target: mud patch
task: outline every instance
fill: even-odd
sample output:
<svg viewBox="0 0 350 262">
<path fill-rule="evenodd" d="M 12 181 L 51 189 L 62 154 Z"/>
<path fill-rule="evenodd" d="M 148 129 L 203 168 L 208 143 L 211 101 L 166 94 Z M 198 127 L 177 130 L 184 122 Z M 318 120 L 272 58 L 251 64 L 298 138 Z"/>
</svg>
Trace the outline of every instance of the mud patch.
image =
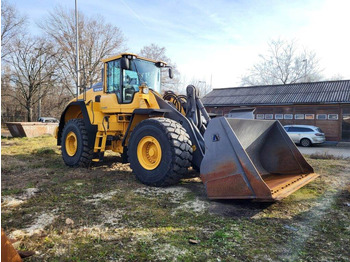
<svg viewBox="0 0 350 262">
<path fill-rule="evenodd" d="M 10 235 L 10 237 L 16 239 L 21 238 L 25 236 L 32 236 L 32 235 L 41 233 L 45 228 L 46 227 L 52 224 L 57 217 L 57 215 L 54 215 L 55 210 L 51 213 L 44 213 L 39 216 L 32 225 L 26 228 L 21 230 L 17 230 L 13 231 Z"/>
<path fill-rule="evenodd" d="M 187 250 L 176 247 L 170 244 L 161 244 L 163 245 L 159 245 L 152 247 L 152 249 L 157 256 L 156 255 L 157 260 L 164 261 L 175 261 L 177 257 L 186 255 L 186 254 L 188 251 Z"/>
<path fill-rule="evenodd" d="M 182 187 L 177 186 L 175 187 L 161 188 L 149 187 L 145 187 L 139 188 L 134 191 L 137 194 L 144 196 L 148 198 L 156 198 L 160 196 L 169 194 L 171 197 L 169 201 L 172 203 L 180 203 L 181 201 L 185 196 L 187 194 L 191 192 L 189 189 Z"/>
<path fill-rule="evenodd" d="M 215 200 L 210 203 L 209 212 L 213 214 L 229 217 L 246 217 L 251 218 L 255 216 L 264 212 L 272 203 L 254 202 L 247 200 Z"/>
<path fill-rule="evenodd" d="M 209 207 L 209 203 L 207 201 L 203 201 L 197 198 L 194 200 L 188 201 L 182 204 L 178 207 L 177 207 L 173 213 L 174 216 L 177 212 L 177 211 L 182 210 L 190 211 L 196 213 L 203 213 L 207 211 Z"/>
<path fill-rule="evenodd" d="M 2 201 L 1 205 L 3 209 L 5 207 L 9 208 L 13 208 L 18 206 L 24 203 L 25 201 L 14 197 L 8 196 L 4 196 L 2 197 Z"/>
<path fill-rule="evenodd" d="M 341 193 L 336 190 L 332 189 L 327 191 L 326 191 L 324 195 L 319 199 L 314 204 L 311 210 L 309 211 L 307 216 L 302 217 L 297 223 L 292 223 L 292 228 L 296 228 L 294 235 L 290 237 L 289 241 L 281 249 L 286 250 L 281 257 L 281 260 L 294 261 L 298 260 L 299 255 L 298 250 L 302 250 L 301 249 L 312 235 L 316 232 L 317 226 L 320 224 L 336 201 L 339 197 Z M 344 182 L 347 187 L 350 181 L 350 171 L 348 168 L 345 172 L 338 174 L 338 178 L 334 178 L 332 181 L 333 185 L 337 187 L 344 187 Z"/>
<path fill-rule="evenodd" d="M 102 214 L 103 220 L 102 218 L 103 224 L 104 225 L 106 225 L 114 227 L 115 226 L 121 226 L 120 222 L 122 219 L 124 213 L 125 215 L 125 211 L 118 209 L 119 210 L 107 211 Z"/>
<path fill-rule="evenodd" d="M 89 203 L 91 203 L 95 205 L 99 203 L 100 201 L 104 200 L 108 200 L 112 198 L 115 195 L 120 192 L 119 190 L 115 190 L 105 193 L 99 193 L 91 196 L 91 198 L 85 200 L 84 202 Z"/>
<path fill-rule="evenodd" d="M 14 208 L 24 203 L 29 199 L 35 196 L 35 194 L 39 192 L 39 189 L 37 188 L 28 188 L 24 190 L 23 194 L 16 197 L 10 196 L 3 196 L 2 198 L 2 202 L 1 206 L 3 207 L 10 208 Z"/>
</svg>

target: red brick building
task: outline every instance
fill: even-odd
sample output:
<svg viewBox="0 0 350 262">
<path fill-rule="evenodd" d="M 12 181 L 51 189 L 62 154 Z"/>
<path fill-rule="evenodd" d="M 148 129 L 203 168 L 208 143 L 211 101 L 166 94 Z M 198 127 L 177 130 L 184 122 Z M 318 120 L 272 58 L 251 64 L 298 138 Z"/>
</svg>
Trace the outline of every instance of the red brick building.
<svg viewBox="0 0 350 262">
<path fill-rule="evenodd" d="M 279 120 L 282 125 L 293 124 L 313 125 L 321 128 L 325 132 L 327 141 L 350 141 L 350 80 L 341 80 L 339 81 L 329 81 L 306 83 L 302 83 L 283 85 L 258 86 L 215 89 L 208 94 L 203 99 L 203 103 L 209 113 L 228 116 L 231 110 L 235 108 L 250 107 L 256 107 L 254 114 L 256 119 L 268 119 Z"/>
</svg>

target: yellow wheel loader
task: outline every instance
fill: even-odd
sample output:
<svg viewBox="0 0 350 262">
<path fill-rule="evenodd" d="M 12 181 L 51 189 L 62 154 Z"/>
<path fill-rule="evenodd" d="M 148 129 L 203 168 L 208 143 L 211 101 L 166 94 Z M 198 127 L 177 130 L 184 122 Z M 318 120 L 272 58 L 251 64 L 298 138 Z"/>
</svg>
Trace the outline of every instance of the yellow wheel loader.
<svg viewBox="0 0 350 262">
<path fill-rule="evenodd" d="M 178 96 L 171 92 L 166 92 L 164 96 L 160 96 L 160 69 L 169 68 L 169 77 L 173 77 L 171 68 L 161 61 L 155 61 L 129 53 L 124 53 L 119 55 L 103 60 L 102 82 L 95 85 L 68 104 L 61 116 L 59 127 L 56 132 L 57 144 L 61 146 L 63 160 L 66 165 L 73 167 L 88 167 L 92 161 L 102 161 L 105 150 L 112 150 L 121 154 L 123 161 L 129 163 L 138 180 L 147 185 L 154 186 L 167 186 L 176 184 L 180 179 L 185 177 L 190 166 L 199 171 L 210 199 L 251 199 L 259 201 L 269 201 L 280 200 L 317 177 L 312 168 L 305 160 L 278 121 L 239 119 L 232 119 L 221 117 L 210 119 L 199 97 L 198 91 L 191 85 L 187 87 L 186 96 Z"/>
</svg>

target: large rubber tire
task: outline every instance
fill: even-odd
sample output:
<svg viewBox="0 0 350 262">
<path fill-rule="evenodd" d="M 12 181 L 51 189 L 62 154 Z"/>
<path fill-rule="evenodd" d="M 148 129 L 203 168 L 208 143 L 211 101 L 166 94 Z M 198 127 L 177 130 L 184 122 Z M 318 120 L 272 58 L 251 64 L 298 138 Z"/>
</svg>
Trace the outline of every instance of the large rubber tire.
<svg viewBox="0 0 350 262">
<path fill-rule="evenodd" d="M 187 172 L 188 168 L 191 164 L 192 156 L 192 144 L 186 130 L 177 122 L 167 118 L 152 118 L 144 120 L 138 124 L 132 132 L 128 145 L 128 158 L 130 165 L 138 180 L 146 185 L 157 186 L 168 186 L 176 184 Z M 158 165 L 153 170 L 147 170 L 139 161 L 137 152 L 141 140 L 148 137 L 152 137 L 159 143 L 161 150 L 161 159 Z"/>
<path fill-rule="evenodd" d="M 61 146 L 62 156 L 64 161 L 67 166 L 74 167 L 87 167 L 90 165 L 93 155 L 93 149 L 88 147 L 88 133 L 85 127 L 84 120 L 82 119 L 72 119 L 67 122 L 64 127 L 62 133 L 62 140 Z M 71 137 L 75 135 L 76 143 L 76 149 L 74 154 L 67 152 L 66 143 L 67 138 Z"/>
<path fill-rule="evenodd" d="M 301 146 L 305 147 L 309 147 L 313 144 L 312 143 L 309 139 L 305 138 L 302 138 L 300 142 Z"/>
</svg>

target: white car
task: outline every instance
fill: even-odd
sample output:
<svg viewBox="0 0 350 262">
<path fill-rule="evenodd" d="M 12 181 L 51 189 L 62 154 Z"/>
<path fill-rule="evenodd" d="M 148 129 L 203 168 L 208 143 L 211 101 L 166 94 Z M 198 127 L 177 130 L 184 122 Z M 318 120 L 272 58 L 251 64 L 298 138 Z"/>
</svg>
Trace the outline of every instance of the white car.
<svg viewBox="0 0 350 262">
<path fill-rule="evenodd" d="M 38 122 L 49 123 L 59 123 L 59 120 L 55 118 L 51 117 L 40 117 L 38 120 Z"/>
<path fill-rule="evenodd" d="M 294 143 L 299 144 L 304 147 L 308 147 L 312 145 L 313 144 L 320 144 L 326 141 L 325 136 L 325 135 L 323 131 L 318 127 L 309 125 L 286 125 L 284 127 L 286 131 Z"/>
</svg>

